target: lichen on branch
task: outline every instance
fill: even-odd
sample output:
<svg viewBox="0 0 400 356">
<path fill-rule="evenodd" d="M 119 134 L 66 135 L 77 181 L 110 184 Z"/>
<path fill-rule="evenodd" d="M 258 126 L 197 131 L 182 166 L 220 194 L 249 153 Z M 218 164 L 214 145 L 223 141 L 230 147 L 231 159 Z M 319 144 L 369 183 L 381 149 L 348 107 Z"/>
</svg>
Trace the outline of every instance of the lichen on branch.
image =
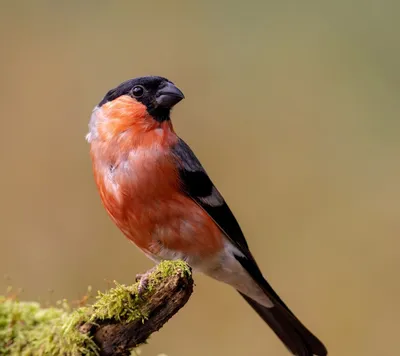
<svg viewBox="0 0 400 356">
<path fill-rule="evenodd" d="M 104 293 L 99 292 L 95 304 L 72 310 L 66 301 L 62 302 L 59 308 L 41 308 L 39 304 L 34 302 L 23 302 L 10 298 L 0 296 L 0 355 L 19 355 L 26 356 L 41 355 L 45 356 L 56 355 L 74 356 L 83 355 L 130 355 L 132 349 L 145 342 L 150 335 L 161 328 L 179 309 L 185 305 L 193 290 L 193 281 L 190 268 L 184 261 L 163 261 L 148 273 L 147 278 L 148 282 L 139 294 L 139 282 L 129 286 L 115 282 L 115 287 Z"/>
</svg>

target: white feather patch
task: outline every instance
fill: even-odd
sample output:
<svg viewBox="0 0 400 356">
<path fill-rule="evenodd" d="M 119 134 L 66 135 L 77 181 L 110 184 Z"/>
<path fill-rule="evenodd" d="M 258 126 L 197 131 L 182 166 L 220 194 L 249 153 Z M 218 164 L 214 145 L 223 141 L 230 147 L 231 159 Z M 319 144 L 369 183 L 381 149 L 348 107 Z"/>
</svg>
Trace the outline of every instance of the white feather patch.
<svg viewBox="0 0 400 356">
<path fill-rule="evenodd" d="M 212 207 L 215 207 L 220 206 L 224 204 L 224 199 L 215 187 L 213 187 L 210 195 L 205 197 L 198 197 L 199 200 L 203 203 L 208 205 Z"/>
<path fill-rule="evenodd" d="M 98 135 L 97 129 L 98 113 L 99 107 L 97 106 L 93 109 L 89 123 L 89 131 L 87 135 L 86 134 L 86 139 L 89 143 L 93 141 Z"/>
<path fill-rule="evenodd" d="M 213 261 L 215 263 L 200 267 L 200 270 L 204 273 L 213 278 L 229 285 L 266 307 L 273 307 L 273 303 L 239 262 L 234 255 L 243 257 L 243 255 L 230 241 L 226 240 L 225 246 L 218 259 Z"/>
</svg>

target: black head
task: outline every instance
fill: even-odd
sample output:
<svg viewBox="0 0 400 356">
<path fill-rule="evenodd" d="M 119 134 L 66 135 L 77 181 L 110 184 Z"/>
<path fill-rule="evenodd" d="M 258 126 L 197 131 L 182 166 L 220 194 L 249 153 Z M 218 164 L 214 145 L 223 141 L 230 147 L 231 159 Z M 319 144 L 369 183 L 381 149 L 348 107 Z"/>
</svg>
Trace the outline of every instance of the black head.
<svg viewBox="0 0 400 356">
<path fill-rule="evenodd" d="M 183 94 L 172 82 L 165 78 L 156 76 L 145 76 L 125 81 L 115 88 L 109 91 L 98 105 L 100 107 L 106 103 L 114 100 L 123 95 L 128 95 L 145 105 L 149 114 L 153 116 L 156 120 L 161 121 L 168 120 L 171 108 L 184 98 Z"/>
</svg>

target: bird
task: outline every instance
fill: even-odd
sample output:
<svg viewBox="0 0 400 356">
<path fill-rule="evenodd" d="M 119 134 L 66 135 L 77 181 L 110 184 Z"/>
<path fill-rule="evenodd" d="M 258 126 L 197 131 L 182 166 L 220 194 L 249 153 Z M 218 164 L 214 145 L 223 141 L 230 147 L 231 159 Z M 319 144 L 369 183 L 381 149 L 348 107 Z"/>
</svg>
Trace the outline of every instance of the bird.
<svg viewBox="0 0 400 356">
<path fill-rule="evenodd" d="M 188 144 L 175 133 L 171 120 L 172 109 L 185 98 L 182 92 L 171 80 L 158 76 L 142 76 L 125 81 L 108 91 L 92 112 L 89 123 L 89 131 L 86 138 L 90 145 L 90 154 L 94 178 L 102 203 L 112 220 L 126 237 L 156 263 L 165 260 L 185 260 L 194 270 L 233 287 L 268 325 L 293 355 L 304 356 L 327 356 L 327 350 L 323 343 L 304 326 L 278 295 L 264 277 L 250 249 L 240 226 L 225 200 Z"/>
</svg>

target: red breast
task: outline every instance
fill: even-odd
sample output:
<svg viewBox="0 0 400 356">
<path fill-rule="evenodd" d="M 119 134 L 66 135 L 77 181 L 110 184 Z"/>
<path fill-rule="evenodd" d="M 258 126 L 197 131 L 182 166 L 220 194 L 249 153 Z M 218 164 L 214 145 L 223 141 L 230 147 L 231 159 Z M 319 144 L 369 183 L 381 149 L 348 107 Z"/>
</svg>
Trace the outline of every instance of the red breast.
<svg viewBox="0 0 400 356">
<path fill-rule="evenodd" d="M 223 244 L 221 233 L 210 217 L 188 197 L 181 193 L 176 161 L 171 152 L 171 148 L 176 144 L 177 138 L 170 121 L 157 122 L 148 113 L 145 106 L 128 96 L 122 96 L 113 101 L 105 104 L 94 112 L 97 131 L 97 139 L 91 142 L 91 154 L 95 179 L 103 203 L 112 219 L 126 236 L 142 249 L 156 255 L 162 253 L 163 249 L 180 251 L 189 254 L 208 255 L 220 250 Z"/>
</svg>

